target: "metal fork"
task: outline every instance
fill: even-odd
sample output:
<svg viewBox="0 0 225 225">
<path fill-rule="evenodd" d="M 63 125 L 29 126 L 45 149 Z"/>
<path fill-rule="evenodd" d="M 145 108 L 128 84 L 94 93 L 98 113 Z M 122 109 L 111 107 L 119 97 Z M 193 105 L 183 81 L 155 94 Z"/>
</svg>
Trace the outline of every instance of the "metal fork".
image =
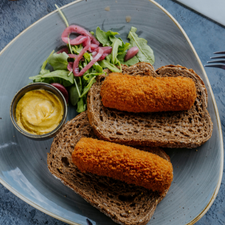
<svg viewBox="0 0 225 225">
<path fill-rule="evenodd" d="M 225 56 L 225 51 L 220 51 L 218 52 L 214 52 L 214 54 L 224 54 L 224 55 L 223 55 L 218 56 L 210 57 L 210 59 L 217 59 L 215 60 L 207 61 L 207 65 L 206 63 L 205 67 L 212 67 L 225 69 Z"/>
</svg>

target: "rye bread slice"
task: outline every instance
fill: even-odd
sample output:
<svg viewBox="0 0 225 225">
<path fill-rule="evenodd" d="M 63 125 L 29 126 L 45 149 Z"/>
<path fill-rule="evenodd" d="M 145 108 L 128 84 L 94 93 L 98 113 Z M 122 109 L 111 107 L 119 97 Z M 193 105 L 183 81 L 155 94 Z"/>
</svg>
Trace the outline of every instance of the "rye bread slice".
<svg viewBox="0 0 225 225">
<path fill-rule="evenodd" d="M 157 192 L 150 191 L 144 188 L 133 185 L 129 185 L 123 182 L 106 177 L 101 177 L 88 173 L 81 173 L 75 165 L 73 164 L 71 156 L 75 146 L 81 137 L 89 137 L 96 138 L 88 121 L 87 114 L 88 113 L 84 112 L 79 115 L 64 125 L 64 126 L 54 139 L 49 153 L 47 159 L 49 171 L 56 177 L 82 197 L 93 206 L 97 208 L 117 223 L 127 225 L 144 225 L 149 221 L 153 214 L 158 203 L 164 198 L 168 191 L 168 190 L 161 195 Z M 170 158 L 162 149 L 156 148 L 150 151 L 169 161 L 170 161 Z M 149 148 L 142 148 L 144 150 L 149 150 Z"/>
<path fill-rule="evenodd" d="M 127 145 L 138 146 L 150 146 L 154 147 L 159 146 L 169 148 L 194 148 L 198 147 L 207 141 L 212 136 L 213 125 L 209 114 L 207 110 L 207 92 L 204 84 L 201 78 L 192 70 L 178 65 L 176 66 L 170 65 L 161 67 L 155 71 L 151 64 L 143 62 L 132 66 L 131 67 L 123 66 L 123 74 L 159 77 L 168 76 L 180 76 L 189 77 L 193 79 L 195 83 L 197 92 L 197 98 L 192 108 L 188 111 L 170 112 L 140 113 L 131 113 L 107 108 L 102 105 L 100 93 L 102 83 L 106 76 L 99 76 L 96 83 L 93 85 L 88 94 L 87 103 L 87 108 L 89 121 L 97 137 L 101 139 Z"/>
</svg>

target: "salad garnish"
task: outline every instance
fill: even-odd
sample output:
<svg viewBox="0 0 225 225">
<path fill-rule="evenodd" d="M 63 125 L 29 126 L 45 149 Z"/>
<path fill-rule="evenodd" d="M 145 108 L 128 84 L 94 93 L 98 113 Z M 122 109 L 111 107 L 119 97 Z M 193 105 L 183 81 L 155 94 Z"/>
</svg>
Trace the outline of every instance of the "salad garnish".
<svg viewBox="0 0 225 225">
<path fill-rule="evenodd" d="M 148 62 L 154 65 L 154 54 L 152 49 L 147 44 L 147 40 L 138 37 L 136 33 L 137 29 L 132 26 L 128 36 L 129 42 L 124 42 L 118 35 L 120 33 L 109 30 L 110 31 L 103 31 L 98 26 L 94 32 L 90 32 L 78 25 L 70 25 L 62 11 L 56 6 L 58 11 L 65 23 L 66 27 L 61 36 L 62 41 L 67 45 L 64 46 L 56 52 L 52 51 L 48 58 L 44 62 L 38 75 L 29 77 L 34 82 L 40 82 L 53 83 L 64 95 L 67 100 L 69 95 L 69 103 L 74 106 L 76 106 L 76 111 L 79 113 L 86 110 L 86 104 L 87 94 L 91 87 L 96 81 L 96 76 L 106 74 L 105 69 L 108 69 L 113 72 L 122 72 L 122 64 L 129 66 L 133 65 L 139 62 Z M 77 35 L 75 38 L 71 39 L 69 35 L 73 33 Z"/>
</svg>

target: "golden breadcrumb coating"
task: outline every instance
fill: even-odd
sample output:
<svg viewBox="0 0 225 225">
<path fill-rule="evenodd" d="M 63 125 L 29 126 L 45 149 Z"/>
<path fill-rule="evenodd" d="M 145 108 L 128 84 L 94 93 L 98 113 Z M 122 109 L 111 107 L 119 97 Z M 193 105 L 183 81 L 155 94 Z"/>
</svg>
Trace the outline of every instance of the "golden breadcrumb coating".
<svg viewBox="0 0 225 225">
<path fill-rule="evenodd" d="M 102 176 L 107 176 L 118 180 L 123 181 L 129 184 L 133 184 L 144 187 L 153 191 L 157 191 L 160 193 L 164 192 L 165 190 L 169 188 L 173 179 L 173 168 L 171 163 L 157 155 L 130 147 L 100 140 L 89 138 L 81 138 L 75 147 L 72 157 L 73 162 L 78 168 L 82 172 L 88 172 Z"/>
<path fill-rule="evenodd" d="M 101 90 L 101 97 L 103 105 L 107 107 L 129 112 L 150 112 L 173 111 L 178 111 L 187 110 L 191 108 L 194 103 L 197 96 L 196 93 L 196 89 L 194 81 L 190 78 L 182 77 L 163 77 L 139 76 L 123 75 L 119 73 L 111 73 L 106 78 L 102 85 Z"/>
</svg>

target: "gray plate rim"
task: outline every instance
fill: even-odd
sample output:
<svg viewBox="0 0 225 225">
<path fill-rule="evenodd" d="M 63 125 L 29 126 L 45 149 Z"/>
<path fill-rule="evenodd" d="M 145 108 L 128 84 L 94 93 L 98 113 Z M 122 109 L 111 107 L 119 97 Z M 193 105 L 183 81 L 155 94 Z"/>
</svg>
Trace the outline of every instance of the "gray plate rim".
<svg viewBox="0 0 225 225">
<path fill-rule="evenodd" d="M 222 180 L 223 173 L 224 155 L 223 148 L 224 150 L 223 143 L 223 138 L 220 118 L 217 106 L 215 99 L 209 80 L 199 57 L 195 49 L 187 35 L 181 26 L 171 14 L 159 4 L 153 0 L 149 0 L 149 2 L 151 2 L 157 6 L 159 8 L 172 20 L 182 33 L 186 39 L 192 50 L 200 66 L 207 83 L 209 90 L 210 93 L 212 97 L 212 101 L 215 112 L 217 123 L 219 135 L 219 137 L 221 144 L 221 149 L 220 149 L 222 157 L 221 156 L 220 166 L 221 164 L 220 170 L 219 179 L 216 187 L 213 193 L 211 198 L 208 203 L 206 207 L 190 222 L 186 225 L 192 225 L 194 224 L 204 216 L 209 209 L 213 203 L 219 191 Z M 52 217 L 69 224 L 80 225 L 77 223 L 59 216 L 41 207 L 28 199 L 22 195 L 17 191 L 0 178 L 0 183 L 15 195 L 25 202 L 39 210 Z M 24 30 L 11 41 L 1 50 L 0 55 L 13 43 L 22 35 L 28 30 L 34 26 L 41 21 L 45 19 L 51 15 L 58 12 L 58 10 L 57 9 L 52 12 L 41 18 Z M 60 6 L 60 10 L 64 9 L 71 6 L 72 5 L 80 2 L 84 0 L 77 0 L 73 2 L 72 2 L 61 7 Z"/>
</svg>

